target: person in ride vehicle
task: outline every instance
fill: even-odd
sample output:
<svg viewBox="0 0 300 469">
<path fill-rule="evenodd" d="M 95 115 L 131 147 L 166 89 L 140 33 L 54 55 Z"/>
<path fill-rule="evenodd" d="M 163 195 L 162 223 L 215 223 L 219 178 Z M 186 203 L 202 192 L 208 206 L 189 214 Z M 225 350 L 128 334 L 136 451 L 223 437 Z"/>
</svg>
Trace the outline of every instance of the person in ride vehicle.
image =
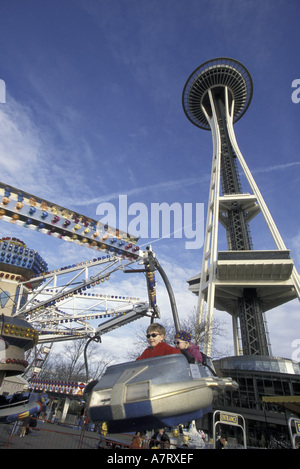
<svg viewBox="0 0 300 469">
<path fill-rule="evenodd" d="M 144 351 L 137 359 L 138 360 L 156 357 L 159 356 L 175 354 L 181 354 L 180 350 L 171 346 L 164 342 L 166 331 L 164 327 L 158 323 L 153 323 L 148 326 L 146 335 L 149 346 Z"/>
<path fill-rule="evenodd" d="M 189 355 L 195 359 L 195 362 L 199 362 L 202 363 L 203 361 L 203 357 L 197 345 L 191 342 L 191 335 L 188 331 L 181 330 L 176 333 L 174 343 L 177 349 L 181 351 L 186 351 Z"/>
</svg>

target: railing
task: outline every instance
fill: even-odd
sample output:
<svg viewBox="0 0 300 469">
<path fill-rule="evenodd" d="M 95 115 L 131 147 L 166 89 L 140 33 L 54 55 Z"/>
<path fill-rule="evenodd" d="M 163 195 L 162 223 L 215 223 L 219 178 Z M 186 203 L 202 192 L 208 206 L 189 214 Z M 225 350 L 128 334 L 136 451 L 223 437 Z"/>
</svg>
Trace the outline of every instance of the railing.
<svg viewBox="0 0 300 469">
<path fill-rule="evenodd" d="M 100 437 L 99 433 L 89 432 L 84 428 L 82 429 L 75 426 L 61 426 L 50 422 L 37 419 L 30 419 L 27 425 L 25 421 L 15 422 L 11 424 L 0 424 L 0 449 L 93 449 L 97 447 L 99 443 Z"/>
<path fill-rule="evenodd" d="M 62 425 L 39 419 L 32 419 L 28 422 L 24 420 L 8 424 L 0 424 L 0 449 L 92 449 L 139 449 L 135 446 L 131 446 L 135 435 L 131 434 L 111 434 L 103 435 L 93 431 L 89 431 L 86 427 L 80 428 L 74 425 Z M 152 440 L 148 438 L 144 440 L 140 448 L 141 449 L 157 448 L 162 449 L 189 449 L 190 445 L 187 437 L 175 441 L 171 438 L 170 446 L 167 442 L 161 446 L 161 442 Z"/>
</svg>

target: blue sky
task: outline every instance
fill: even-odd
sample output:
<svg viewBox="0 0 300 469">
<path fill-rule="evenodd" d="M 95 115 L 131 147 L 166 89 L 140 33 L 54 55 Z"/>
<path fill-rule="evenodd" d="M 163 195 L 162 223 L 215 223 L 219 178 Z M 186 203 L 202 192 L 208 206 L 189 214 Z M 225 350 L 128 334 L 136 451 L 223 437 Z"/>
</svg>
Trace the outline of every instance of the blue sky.
<svg viewBox="0 0 300 469">
<path fill-rule="evenodd" d="M 182 90 L 189 75 L 202 63 L 216 57 L 231 57 L 242 62 L 251 74 L 254 85 L 253 99 L 247 112 L 235 126 L 237 141 L 298 269 L 300 240 L 298 191 L 300 176 L 300 105 L 292 101 L 292 81 L 300 78 L 298 43 L 300 38 L 298 21 L 300 6 L 298 0 L 252 0 L 245 2 L 234 0 L 146 0 L 13 0 L 0 3 L 1 26 L 0 33 L 0 78 L 6 83 L 6 103 L 0 104 L 0 145 L 1 181 L 95 218 L 99 203 L 109 202 L 117 206 L 119 194 L 127 195 L 128 205 L 141 202 L 150 210 L 153 203 L 204 204 L 206 212 L 212 152 L 211 133 L 195 128 L 184 115 L 181 102 Z M 141 239 L 140 246 L 150 242 L 172 283 L 181 316 L 189 314 L 198 302 L 188 290 L 186 280 L 201 270 L 202 249 L 185 249 L 186 239 Z M 58 240 L 2 223 L 2 236 L 17 236 L 40 253 L 52 269 L 89 258 L 89 251 Z M 294 341 L 300 338 L 299 302 L 295 301 L 267 314 L 274 355 L 291 357 Z M 272 242 L 258 218 L 253 225 L 252 234 L 255 249 L 273 249 Z M 127 278 L 110 283 L 111 290 L 136 291 L 137 286 Z M 125 348 L 134 332 L 133 325 L 109 338 L 108 347 L 121 337 Z M 170 315 L 166 292 L 160 284 L 158 301 L 162 314 Z M 216 313 L 229 323 L 225 346 L 232 342 L 229 316 L 225 313 Z M 225 238 L 221 228 L 220 249 L 225 249 Z M 137 295 L 144 296 L 143 288 L 139 284 Z"/>
</svg>

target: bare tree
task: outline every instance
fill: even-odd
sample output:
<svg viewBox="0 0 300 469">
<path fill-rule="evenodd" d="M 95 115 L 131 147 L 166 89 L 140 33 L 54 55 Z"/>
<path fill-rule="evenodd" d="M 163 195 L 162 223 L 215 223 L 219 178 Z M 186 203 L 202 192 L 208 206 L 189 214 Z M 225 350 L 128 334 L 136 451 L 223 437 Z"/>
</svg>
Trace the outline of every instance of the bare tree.
<svg viewBox="0 0 300 469">
<path fill-rule="evenodd" d="M 56 379 L 60 381 L 86 381 L 86 370 L 84 358 L 84 350 L 87 342 L 86 339 L 79 339 L 69 342 L 65 342 L 61 350 L 51 353 L 46 366 L 42 370 L 39 376 L 44 379 Z M 89 375 L 89 379 L 96 380 L 104 373 L 107 367 L 115 360 L 109 353 L 101 351 L 101 345 L 91 341 L 87 348 L 87 355 Z"/>
<path fill-rule="evenodd" d="M 205 323 L 197 324 L 196 321 L 196 310 L 180 321 L 180 325 L 181 329 L 189 332 L 192 337 L 192 341 L 200 346 L 200 350 L 202 349 L 205 339 Z M 229 351 L 222 348 L 222 343 L 220 339 L 224 335 L 226 331 L 222 322 L 218 319 L 214 319 L 212 327 L 212 335 L 213 339 L 212 344 L 212 358 L 215 359 L 228 355 Z M 127 354 L 128 359 L 133 360 L 139 356 L 148 345 L 145 335 L 146 330 L 140 328 L 136 333 L 133 342 L 134 350 L 132 347 Z M 173 345 L 176 331 L 172 320 L 168 320 L 164 321 L 157 321 L 165 327 L 166 331 L 166 336 L 165 341 L 171 345 Z"/>
</svg>

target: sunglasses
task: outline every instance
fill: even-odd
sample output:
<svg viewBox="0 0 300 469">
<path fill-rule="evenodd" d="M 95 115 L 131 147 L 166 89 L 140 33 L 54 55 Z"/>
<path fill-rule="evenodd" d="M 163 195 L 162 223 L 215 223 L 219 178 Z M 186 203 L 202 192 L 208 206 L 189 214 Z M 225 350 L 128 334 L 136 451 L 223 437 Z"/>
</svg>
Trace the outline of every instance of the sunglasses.
<svg viewBox="0 0 300 469">
<path fill-rule="evenodd" d="M 159 335 L 162 335 L 157 333 L 153 333 L 151 334 L 146 334 L 146 338 L 149 339 L 150 337 L 154 338 Z"/>
<path fill-rule="evenodd" d="M 176 345 L 179 345 L 185 341 L 174 341 L 175 346 Z"/>
</svg>

